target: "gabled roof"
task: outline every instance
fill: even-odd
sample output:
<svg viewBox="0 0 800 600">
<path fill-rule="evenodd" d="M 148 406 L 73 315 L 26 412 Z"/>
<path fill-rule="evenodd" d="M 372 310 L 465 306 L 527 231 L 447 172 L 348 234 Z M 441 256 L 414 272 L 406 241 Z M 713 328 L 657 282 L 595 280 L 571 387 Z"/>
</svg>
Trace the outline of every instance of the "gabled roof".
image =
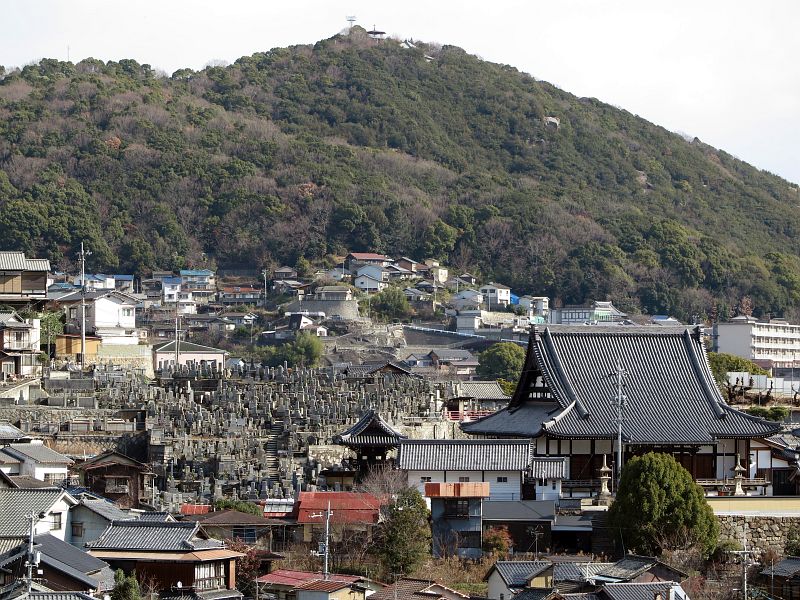
<svg viewBox="0 0 800 600">
<path fill-rule="evenodd" d="M 179 272 L 180 276 L 211 276 L 215 273 L 213 271 L 205 269 L 194 270 L 190 270 L 180 270 Z"/>
<path fill-rule="evenodd" d="M 601 596 L 609 600 L 650 600 L 654 598 L 657 593 L 661 593 L 664 600 L 670 598 L 670 590 L 679 585 L 674 582 L 665 582 L 634 583 L 609 583 L 604 585 L 601 590 Z"/>
<path fill-rule="evenodd" d="M 18 440 L 29 438 L 30 436 L 8 422 L 0 422 L 0 442 L 5 443 L 14 442 Z"/>
<path fill-rule="evenodd" d="M 131 521 L 137 517 L 124 511 L 111 502 L 103 499 L 82 498 L 77 506 L 82 506 L 109 521 L 131 519 Z"/>
<path fill-rule="evenodd" d="M 396 447 L 401 439 L 407 438 L 384 421 L 374 409 L 369 409 L 358 422 L 340 434 L 336 435 L 332 438 L 333 443 L 351 447 Z"/>
<path fill-rule="evenodd" d="M 660 562 L 657 558 L 635 555 L 628 555 L 598 572 L 597 576 L 607 581 L 618 582 L 629 582 L 657 565 L 665 569 L 672 571 L 680 579 L 685 579 L 689 575 Z"/>
<path fill-rule="evenodd" d="M 367 252 L 351 252 L 348 256 L 353 258 L 357 260 L 391 260 L 390 258 L 382 254 L 373 253 Z"/>
<path fill-rule="evenodd" d="M 531 477 L 538 479 L 566 479 L 566 457 L 546 457 L 534 456 L 531 463 Z"/>
<path fill-rule="evenodd" d="M 296 590 L 313 591 L 332 593 L 351 586 L 353 583 L 347 582 L 319 579 L 307 581 L 299 584 L 295 587 Z"/>
<path fill-rule="evenodd" d="M 406 365 L 390 360 L 375 362 L 367 362 L 360 365 L 348 365 L 344 371 L 347 376 L 363 377 L 373 375 L 384 370 L 388 370 L 396 374 L 405 375 L 413 375 L 413 372 L 409 370 Z"/>
<path fill-rule="evenodd" d="M 50 272 L 50 265 L 48 259 L 34 259 L 26 258 L 24 252 L 10 251 L 2 251 L 0 254 L 0 270 L 15 271 L 33 271 Z"/>
<path fill-rule="evenodd" d="M 264 584 L 290 587 L 295 587 L 301 585 L 305 582 L 318 580 L 322 578 L 323 573 L 284 569 L 276 569 L 271 572 L 258 578 L 258 582 Z M 361 579 L 360 577 L 356 576 L 337 574 L 330 574 L 329 576 L 331 581 L 353 583 Z"/>
<path fill-rule="evenodd" d="M 0 535 L 7 537 L 18 536 L 27 536 L 29 529 L 29 525 L 25 515 L 32 514 L 47 513 L 58 502 L 63 498 L 70 505 L 74 505 L 78 502 L 61 488 L 11 489 L 0 488 Z"/>
<path fill-rule="evenodd" d="M 180 353 L 192 353 L 213 354 L 213 353 L 230 354 L 225 350 L 219 349 L 181 340 L 178 349 Z M 175 341 L 171 340 L 154 346 L 152 351 L 161 353 L 168 352 L 175 353 Z"/>
<path fill-rule="evenodd" d="M 239 526 L 262 527 L 266 528 L 278 522 L 266 519 L 262 516 L 259 516 L 235 510 L 229 509 L 205 514 L 193 515 L 190 520 L 200 523 L 201 527 L 209 526 L 226 527 Z"/>
<path fill-rule="evenodd" d="M 485 500 L 483 503 L 483 511 L 482 516 L 484 520 L 521 521 L 551 521 L 555 519 L 556 512 L 555 507 L 555 502 L 551 500 L 523 500 L 509 501 L 501 500 L 497 501 L 493 500 Z"/>
<path fill-rule="evenodd" d="M 53 450 L 43 444 L 26 443 L 22 444 L 12 444 L 4 448 L 2 451 L 15 457 L 34 461 L 40 463 L 71 465 L 74 461 L 62 454 Z"/>
<path fill-rule="evenodd" d="M 469 398 L 481 400 L 508 400 L 509 396 L 504 392 L 497 381 L 466 381 L 458 383 L 457 396 L 463 398 Z"/>
<path fill-rule="evenodd" d="M 788 556 L 773 565 L 762 570 L 760 574 L 769 576 L 774 573 L 775 576 L 788 578 L 793 576 L 800 572 L 800 557 Z"/>
<path fill-rule="evenodd" d="M 699 328 L 692 331 L 684 328 L 548 326 L 531 334 L 521 379 L 507 409 L 463 427 L 469 433 L 504 435 L 520 435 L 523 420 L 530 428 L 528 435 L 535 437 L 545 431 L 549 436 L 576 439 L 610 439 L 616 436 L 615 409 L 611 401 L 617 393 L 615 378 L 611 376 L 619 365 L 627 372 L 624 380 L 627 403 L 623 435 L 628 443 L 651 444 L 707 444 L 721 438 L 763 438 L 780 431 L 780 425 L 735 410 L 725 403 L 712 376 Z"/>
<path fill-rule="evenodd" d="M 88 459 L 76 467 L 80 470 L 88 470 L 106 467 L 110 465 L 115 465 L 119 464 L 133 467 L 143 471 L 150 471 L 148 466 L 120 452 L 112 450 L 107 451 Z"/>
<path fill-rule="evenodd" d="M 132 521 L 113 521 L 97 540 L 86 544 L 92 550 L 130 550 L 183 552 L 210 549 L 221 549 L 225 546 L 222 542 L 202 538 L 198 523 L 181 522 L 148 521 L 134 520 Z"/>
<path fill-rule="evenodd" d="M 439 599 L 452 600 L 467 599 L 469 596 L 447 587 L 429 580 L 405 578 L 402 578 L 394 583 L 376 592 L 369 597 L 372 600 L 441 600 Z"/>
<path fill-rule="evenodd" d="M 512 588 L 514 587 L 521 588 L 526 586 L 528 581 L 534 576 L 553 566 L 553 563 L 546 561 L 497 561 L 483 579 L 487 581 L 493 570 L 496 570 L 508 587 Z"/>
<path fill-rule="evenodd" d="M 399 468 L 409 470 L 423 470 L 427 471 L 454 470 L 495 470 L 522 471 L 528 468 L 530 460 L 530 441 L 523 439 L 461 439 L 457 440 L 402 440 L 399 449 Z"/>
<path fill-rule="evenodd" d="M 327 508 L 329 503 L 332 512 L 331 523 L 366 524 L 373 524 L 378 522 L 381 500 L 375 496 L 367 493 L 347 492 L 300 492 L 298 500 L 298 511 L 297 524 L 311 523 L 324 524 L 323 514 Z"/>
</svg>

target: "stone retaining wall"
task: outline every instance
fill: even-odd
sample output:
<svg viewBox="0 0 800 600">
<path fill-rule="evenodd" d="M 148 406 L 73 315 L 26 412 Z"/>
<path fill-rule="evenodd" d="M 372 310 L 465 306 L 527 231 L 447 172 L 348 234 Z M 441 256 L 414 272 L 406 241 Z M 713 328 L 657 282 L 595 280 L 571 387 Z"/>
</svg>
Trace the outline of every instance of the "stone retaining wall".
<svg viewBox="0 0 800 600">
<path fill-rule="evenodd" d="M 800 528 L 800 515 L 794 516 L 766 516 L 744 515 L 717 515 L 720 525 L 720 540 L 730 539 L 734 540 L 740 544 L 746 540 L 748 547 L 764 552 L 768 549 L 772 549 L 782 555 L 784 550 L 789 532 L 793 529 Z"/>
</svg>

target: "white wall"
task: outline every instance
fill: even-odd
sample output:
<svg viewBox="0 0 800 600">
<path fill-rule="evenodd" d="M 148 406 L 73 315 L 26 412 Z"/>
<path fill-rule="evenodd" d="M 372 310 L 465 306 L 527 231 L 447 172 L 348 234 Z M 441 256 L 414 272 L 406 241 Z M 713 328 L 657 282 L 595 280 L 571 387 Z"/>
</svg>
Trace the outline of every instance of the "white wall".
<svg viewBox="0 0 800 600">
<path fill-rule="evenodd" d="M 505 583 L 496 568 L 489 577 L 488 580 L 488 598 L 495 600 L 501 600 L 501 594 L 504 600 L 510 600 L 513 595 Z"/>
<path fill-rule="evenodd" d="M 410 486 L 414 486 L 424 495 L 424 482 L 420 481 L 424 477 L 430 477 L 430 483 L 458 483 L 461 477 L 466 477 L 471 482 L 488 482 L 490 486 L 490 500 L 521 500 L 522 472 L 513 471 L 424 471 L 408 470 L 408 482 Z M 506 477 L 507 482 L 498 482 L 497 477 Z"/>
</svg>

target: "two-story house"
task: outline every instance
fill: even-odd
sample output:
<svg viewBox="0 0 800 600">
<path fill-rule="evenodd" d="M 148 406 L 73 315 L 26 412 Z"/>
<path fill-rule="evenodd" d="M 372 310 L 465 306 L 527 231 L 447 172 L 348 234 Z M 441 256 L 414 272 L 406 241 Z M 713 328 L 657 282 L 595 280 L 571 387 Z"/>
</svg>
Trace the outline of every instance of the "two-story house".
<svg viewBox="0 0 800 600">
<path fill-rule="evenodd" d="M 0 304 L 16 307 L 21 307 L 33 304 L 43 304 L 47 298 L 48 276 L 50 269 L 50 262 L 45 259 L 34 259 L 26 258 L 24 252 L 0 252 Z"/>
<path fill-rule="evenodd" d="M 161 279 L 162 293 L 162 303 L 173 303 L 177 302 L 180 293 L 182 289 L 182 279 L 179 277 L 169 276 L 171 277 L 165 277 Z"/>
<path fill-rule="evenodd" d="M 360 266 L 369 264 L 383 267 L 393 263 L 391 258 L 382 254 L 367 252 L 352 252 L 345 257 L 344 265 L 349 271 L 354 272 Z"/>
<path fill-rule="evenodd" d="M 45 488 L 0 488 L 0 544 L 8 549 L 16 541 L 23 542 L 28 540 L 31 522 L 25 515 L 34 515 L 33 523 L 34 535 L 49 533 L 63 542 L 67 534 L 69 523 L 69 509 L 77 504 L 77 500 L 61 488 L 49 487 Z"/>
<path fill-rule="evenodd" d="M 139 300 L 129 295 L 112 289 L 86 292 L 84 296 L 86 330 L 94 336 L 100 338 L 103 345 L 136 345 L 140 341 L 136 327 L 136 308 Z M 78 291 L 62 297 L 59 301 L 66 311 L 67 323 L 71 325 L 75 331 L 80 331 L 82 318 L 81 299 L 82 293 Z"/>
<path fill-rule="evenodd" d="M 249 286 L 225 286 L 220 295 L 220 302 L 226 306 L 233 305 L 246 305 L 257 306 L 262 300 L 262 289 Z"/>
<path fill-rule="evenodd" d="M 149 503 L 152 499 L 152 483 L 154 475 L 148 466 L 118 452 L 109 450 L 83 462 L 77 467 L 81 480 L 81 484 L 94 492 L 112 500 L 121 508 L 139 508 L 141 503 Z"/>
<path fill-rule="evenodd" d="M 10 475 L 19 475 L 28 477 L 54 485 L 60 485 L 68 478 L 68 467 L 74 463 L 70 458 L 46 446 L 39 440 L 34 440 L 30 443 L 10 444 L 2 448 L 0 452 L 3 456 L 4 461 L 0 465 L 0 469 Z"/>
<path fill-rule="evenodd" d="M 503 308 L 509 305 L 511 301 L 511 292 L 510 288 L 504 285 L 492 282 L 491 282 L 480 287 L 480 291 L 489 306 L 489 309 L 496 308 Z"/>
<path fill-rule="evenodd" d="M 216 292 L 216 281 L 214 272 L 207 269 L 201 269 L 197 270 L 180 270 L 181 289 L 187 292 L 191 292 L 195 301 L 199 303 L 204 304 L 214 299 Z"/>
<path fill-rule="evenodd" d="M 430 503 L 431 511 L 432 549 L 434 557 L 457 556 L 461 558 L 480 558 L 482 554 L 482 499 L 490 497 L 490 483 L 486 482 L 475 483 L 463 482 L 461 483 L 426 483 L 424 489 L 425 496 Z"/>
<path fill-rule="evenodd" d="M 37 376 L 41 371 L 41 365 L 39 361 L 41 332 L 39 319 L 23 319 L 15 312 L 0 312 L 0 379 L 5 380 L 20 377 Z"/>
<path fill-rule="evenodd" d="M 89 554 L 108 562 L 114 570 L 118 568 L 129 574 L 135 574 L 138 579 L 152 582 L 158 592 L 175 593 L 192 597 L 212 597 L 216 600 L 241 599 L 242 595 L 236 588 L 235 560 L 244 555 L 226 548 L 224 542 L 211 539 L 200 528 L 199 523 L 176 522 L 149 520 L 114 521 L 98 539 L 88 544 Z"/>
</svg>

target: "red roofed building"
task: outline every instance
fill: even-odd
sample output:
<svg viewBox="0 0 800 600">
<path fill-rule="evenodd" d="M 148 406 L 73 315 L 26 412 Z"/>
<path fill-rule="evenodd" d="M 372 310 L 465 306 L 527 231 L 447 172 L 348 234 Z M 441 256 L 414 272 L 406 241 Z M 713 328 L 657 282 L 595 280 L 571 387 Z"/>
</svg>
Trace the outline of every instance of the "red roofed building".
<svg viewBox="0 0 800 600">
<path fill-rule="evenodd" d="M 358 267 L 369 264 L 371 265 L 386 266 L 395 262 L 389 257 L 381 254 L 366 252 L 355 252 L 347 255 L 345 259 L 345 267 L 352 272 Z"/>
<path fill-rule="evenodd" d="M 207 504 L 187 504 L 189 503 L 181 505 L 180 510 L 180 514 L 185 515 L 201 515 L 208 514 L 211 509 L 211 505 Z"/>
<path fill-rule="evenodd" d="M 291 600 L 296 598 L 296 589 L 307 584 L 312 584 L 319 581 L 323 581 L 323 574 L 319 572 L 298 571 L 283 569 L 278 569 L 257 579 L 260 594 L 274 594 L 278 600 Z M 362 577 L 338 574 L 330 574 L 329 579 L 326 583 L 330 584 L 335 583 L 347 586 L 362 580 Z"/>
<path fill-rule="evenodd" d="M 343 529 L 365 531 L 370 538 L 373 525 L 378 524 L 381 504 L 381 500 L 372 494 L 349 492 L 301 492 L 297 504 L 297 524 L 303 526 L 303 541 L 308 542 L 314 541 L 314 530 L 323 531 L 325 523 L 324 514 L 329 505 L 332 512 L 331 520 L 332 530 L 332 538 L 337 542 Z"/>
</svg>

